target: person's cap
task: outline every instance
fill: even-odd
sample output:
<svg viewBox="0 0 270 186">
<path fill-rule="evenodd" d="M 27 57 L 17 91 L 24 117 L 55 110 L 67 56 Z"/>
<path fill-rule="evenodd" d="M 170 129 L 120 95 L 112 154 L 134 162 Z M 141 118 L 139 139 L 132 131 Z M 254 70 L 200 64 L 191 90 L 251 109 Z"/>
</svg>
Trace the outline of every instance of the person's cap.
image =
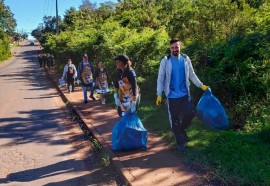
<svg viewBox="0 0 270 186">
<path fill-rule="evenodd" d="M 129 62 L 129 57 L 126 55 L 121 54 L 117 56 L 114 58 L 114 60 L 118 60 L 125 64 L 127 64 L 128 60 Z"/>
<path fill-rule="evenodd" d="M 87 57 L 88 59 L 88 55 L 85 53 L 81 56 L 83 57 Z"/>
</svg>

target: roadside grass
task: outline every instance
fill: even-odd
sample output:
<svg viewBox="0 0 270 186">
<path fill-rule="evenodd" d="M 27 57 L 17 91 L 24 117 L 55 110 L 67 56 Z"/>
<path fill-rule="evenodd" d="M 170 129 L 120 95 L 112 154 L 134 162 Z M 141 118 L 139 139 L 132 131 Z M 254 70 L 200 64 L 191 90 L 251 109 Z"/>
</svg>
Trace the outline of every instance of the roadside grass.
<svg viewBox="0 0 270 186">
<path fill-rule="evenodd" d="M 224 185 L 270 185 L 270 122 L 262 129 L 251 132 L 239 131 L 234 131 L 230 129 L 222 131 L 213 130 L 207 127 L 201 122 L 195 118 L 188 130 L 188 135 L 190 139 L 187 150 L 183 152 L 177 151 L 174 137 L 170 129 L 166 103 L 159 107 L 155 107 L 155 97 L 142 96 L 141 102 L 139 106 L 138 114 L 142 122 L 146 129 L 160 135 L 165 140 L 175 153 L 188 164 L 198 166 L 206 170 L 210 175 L 208 179 L 215 181 Z M 106 99 L 106 104 L 111 107 L 115 108 L 113 95 L 114 91 L 111 87 Z M 105 154 L 102 158 L 102 163 L 104 166 L 109 163 L 109 159 Z M 99 147 L 95 149 L 99 152 Z M 98 147 L 97 143 L 94 147 Z"/>
<path fill-rule="evenodd" d="M 200 166 L 209 172 L 213 181 L 217 180 L 225 185 L 270 185 L 270 125 L 263 130 L 255 132 L 234 131 L 229 129 L 224 131 L 216 131 L 209 128 L 195 118 L 188 130 L 188 135 L 190 139 L 187 150 L 183 152 L 175 151 L 186 163 Z M 155 105 L 155 100 L 143 99 L 139 107 L 138 115 L 147 130 L 152 131 L 161 135 L 173 149 L 176 149 L 174 137 L 170 131 L 170 129 L 166 104 L 158 108 Z"/>
<path fill-rule="evenodd" d="M 102 156 L 101 160 L 101 164 L 104 166 L 109 166 L 111 162 L 111 159 L 109 154 L 105 153 L 103 153 Z"/>
<path fill-rule="evenodd" d="M 8 59 L 0 60 L 0 64 L 5 62 L 7 60 L 14 55 L 14 52 L 11 51 L 11 52 L 7 58 Z M 17 43 L 13 43 L 15 44 L 10 45 L 10 49 L 15 48 L 19 46 Z"/>
<path fill-rule="evenodd" d="M 20 45 L 16 42 L 14 43 L 9 47 L 11 48 L 15 48 L 19 46 Z"/>
</svg>

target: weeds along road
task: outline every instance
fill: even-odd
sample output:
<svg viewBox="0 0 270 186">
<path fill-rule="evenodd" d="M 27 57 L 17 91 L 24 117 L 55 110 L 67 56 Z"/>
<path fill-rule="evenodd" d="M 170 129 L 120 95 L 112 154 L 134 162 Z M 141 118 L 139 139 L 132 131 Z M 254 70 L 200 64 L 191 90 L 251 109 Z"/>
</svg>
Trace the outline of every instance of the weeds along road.
<svg viewBox="0 0 270 186">
<path fill-rule="evenodd" d="M 10 59 L 10 61 L 0 66 L 0 106 L 0 185 L 68 185 L 77 186 L 88 185 L 117 185 L 117 176 L 113 174 L 112 167 L 104 167 L 97 163 L 97 159 L 91 153 L 91 145 L 77 125 L 68 118 L 67 109 L 55 90 L 47 79 L 45 73 L 39 66 L 37 57 L 39 46 L 30 46 L 28 42 L 24 42 L 22 47 L 17 48 L 15 56 Z"/>
</svg>

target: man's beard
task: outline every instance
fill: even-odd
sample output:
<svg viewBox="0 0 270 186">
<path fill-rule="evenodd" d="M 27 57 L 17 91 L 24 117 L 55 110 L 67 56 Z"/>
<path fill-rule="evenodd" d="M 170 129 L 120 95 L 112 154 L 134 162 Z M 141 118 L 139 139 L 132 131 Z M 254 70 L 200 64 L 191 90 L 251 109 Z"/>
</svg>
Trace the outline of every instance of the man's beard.
<svg viewBox="0 0 270 186">
<path fill-rule="evenodd" d="M 180 51 L 173 51 L 172 54 L 173 56 L 177 57 L 179 55 Z"/>
</svg>

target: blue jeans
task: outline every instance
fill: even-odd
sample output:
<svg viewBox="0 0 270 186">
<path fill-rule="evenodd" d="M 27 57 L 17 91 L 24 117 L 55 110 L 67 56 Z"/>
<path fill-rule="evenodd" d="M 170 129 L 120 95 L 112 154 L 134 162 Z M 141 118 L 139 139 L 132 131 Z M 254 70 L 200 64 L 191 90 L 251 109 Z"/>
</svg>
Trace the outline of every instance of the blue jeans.
<svg viewBox="0 0 270 186">
<path fill-rule="evenodd" d="M 91 87 L 87 86 L 83 86 L 83 89 L 84 101 L 87 101 L 87 91 L 89 87 L 90 91 L 90 97 L 93 97 L 94 91 L 94 86 L 89 86 Z"/>
</svg>

